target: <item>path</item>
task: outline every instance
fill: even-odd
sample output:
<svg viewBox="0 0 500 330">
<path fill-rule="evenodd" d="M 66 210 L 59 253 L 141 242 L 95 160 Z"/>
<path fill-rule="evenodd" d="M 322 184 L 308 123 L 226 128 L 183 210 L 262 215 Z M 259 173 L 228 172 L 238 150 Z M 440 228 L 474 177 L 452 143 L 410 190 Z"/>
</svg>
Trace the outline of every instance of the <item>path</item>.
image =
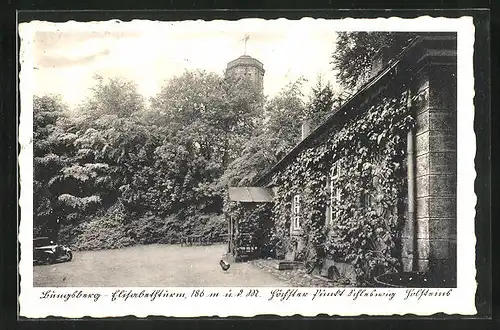
<svg viewBox="0 0 500 330">
<path fill-rule="evenodd" d="M 254 266 L 250 263 L 232 263 L 229 271 L 224 272 L 219 265 L 219 261 L 227 249 L 226 245 L 182 247 L 178 245 L 154 245 L 137 246 L 114 250 L 74 252 L 74 259 L 70 262 L 48 265 L 34 266 L 34 286 L 78 287 L 203 287 L 286 286 L 286 283 L 279 280 L 269 273 Z"/>
</svg>

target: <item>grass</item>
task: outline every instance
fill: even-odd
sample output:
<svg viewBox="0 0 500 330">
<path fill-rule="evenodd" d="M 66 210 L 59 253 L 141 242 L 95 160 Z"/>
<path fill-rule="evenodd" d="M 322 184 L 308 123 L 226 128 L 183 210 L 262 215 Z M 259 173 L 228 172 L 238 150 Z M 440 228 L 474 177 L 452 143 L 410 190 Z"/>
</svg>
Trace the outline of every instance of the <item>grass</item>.
<svg viewBox="0 0 500 330">
<path fill-rule="evenodd" d="M 136 246 L 113 250 L 73 252 L 73 261 L 58 264 L 34 266 L 34 286 L 39 287 L 209 287 L 286 286 L 285 282 L 279 280 L 272 275 L 254 266 L 250 263 L 233 263 L 228 271 L 224 272 L 219 265 L 219 261 L 227 249 L 227 245 L 196 246 L 182 247 L 178 245 L 164 245 L 155 244 Z"/>
</svg>

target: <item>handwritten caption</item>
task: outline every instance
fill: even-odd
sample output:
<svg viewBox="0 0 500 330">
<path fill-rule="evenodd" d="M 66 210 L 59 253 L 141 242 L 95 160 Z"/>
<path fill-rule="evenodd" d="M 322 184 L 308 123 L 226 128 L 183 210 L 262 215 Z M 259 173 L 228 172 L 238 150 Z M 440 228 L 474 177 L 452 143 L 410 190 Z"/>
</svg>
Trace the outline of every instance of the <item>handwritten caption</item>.
<svg viewBox="0 0 500 330">
<path fill-rule="evenodd" d="M 390 301 L 397 297 L 406 300 L 419 300 L 431 297 L 449 297 L 452 293 L 454 289 L 411 289 L 397 290 L 370 288 L 315 289 L 311 290 L 303 289 L 276 289 L 266 290 L 250 288 L 241 289 L 211 290 L 204 288 L 185 290 L 157 289 L 148 290 L 118 289 L 110 293 L 94 292 L 82 290 L 46 290 L 41 292 L 40 300 L 57 300 L 65 302 L 72 300 L 87 300 L 95 302 L 106 300 L 112 302 L 125 302 L 133 300 L 144 300 L 153 302 L 157 300 L 172 299 L 240 299 L 244 298 L 249 299 L 264 299 L 270 301 L 279 301 L 281 302 L 298 299 L 311 300 L 334 298 L 346 298 L 354 301 L 364 299 L 386 299 Z"/>
</svg>

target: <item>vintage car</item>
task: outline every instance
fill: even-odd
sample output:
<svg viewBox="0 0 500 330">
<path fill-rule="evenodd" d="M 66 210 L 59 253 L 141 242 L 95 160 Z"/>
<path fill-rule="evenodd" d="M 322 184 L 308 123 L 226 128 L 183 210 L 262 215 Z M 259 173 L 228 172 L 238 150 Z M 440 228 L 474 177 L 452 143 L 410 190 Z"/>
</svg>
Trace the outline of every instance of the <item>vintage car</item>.
<svg viewBox="0 0 500 330">
<path fill-rule="evenodd" d="M 73 256 L 70 248 L 66 246 L 57 244 L 53 241 L 47 237 L 39 237 L 33 239 L 33 261 L 35 264 L 44 263 L 54 263 L 67 261 L 71 261 Z"/>
</svg>

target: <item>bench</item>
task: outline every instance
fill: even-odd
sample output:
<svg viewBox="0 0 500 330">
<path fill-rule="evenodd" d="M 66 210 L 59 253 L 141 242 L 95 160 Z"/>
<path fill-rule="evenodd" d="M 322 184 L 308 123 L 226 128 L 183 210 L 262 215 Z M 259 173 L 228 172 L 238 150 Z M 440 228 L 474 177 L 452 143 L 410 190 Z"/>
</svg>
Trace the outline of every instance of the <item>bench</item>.
<svg viewBox="0 0 500 330">
<path fill-rule="evenodd" d="M 181 246 L 203 245 L 212 245 L 213 243 L 213 239 L 211 234 L 207 237 L 203 235 L 191 235 L 189 236 L 181 236 L 180 241 Z"/>
</svg>

